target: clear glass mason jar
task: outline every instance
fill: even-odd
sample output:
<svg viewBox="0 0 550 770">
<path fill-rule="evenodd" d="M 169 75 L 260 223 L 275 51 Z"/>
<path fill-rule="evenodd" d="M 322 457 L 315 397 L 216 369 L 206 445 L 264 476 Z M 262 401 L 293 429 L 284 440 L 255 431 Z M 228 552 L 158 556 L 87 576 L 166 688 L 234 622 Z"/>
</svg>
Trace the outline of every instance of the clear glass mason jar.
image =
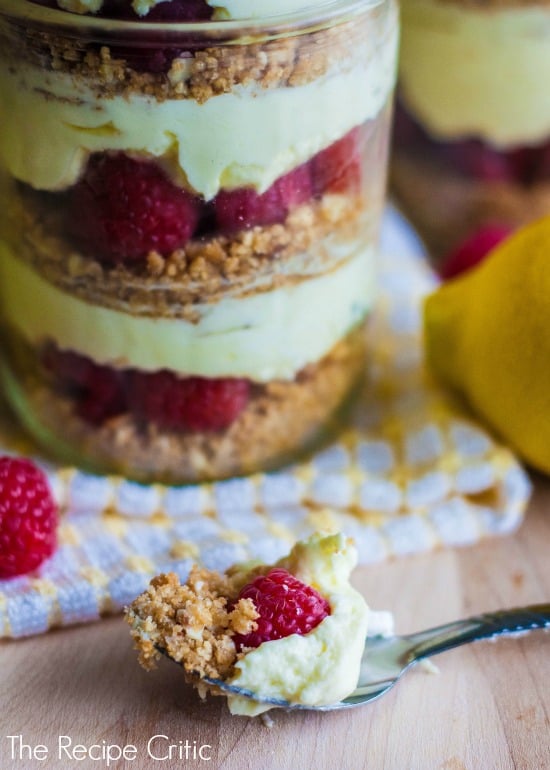
<svg viewBox="0 0 550 770">
<path fill-rule="evenodd" d="M 392 175 L 392 187 L 404 210 L 418 228 L 437 261 L 479 229 L 487 227 L 517 227 L 550 212 L 550 101 L 546 94 L 550 71 L 550 5 L 525 0 L 402 0 L 402 39 Z"/>
<path fill-rule="evenodd" d="M 108 0 L 105 11 L 123 19 L 60 11 L 54 0 L 0 0 L 0 183 L 5 203 L 0 212 L 0 306 L 3 384 L 11 405 L 34 436 L 60 457 L 99 471 L 117 471 L 135 479 L 183 482 L 224 477 L 274 466 L 312 443 L 353 388 L 365 364 L 363 322 L 373 301 L 377 233 L 384 199 L 391 98 L 396 68 L 397 14 L 393 0 L 334 0 L 292 12 L 292 2 L 284 2 L 285 15 L 243 20 L 226 18 L 239 7 L 256 7 L 242 0 L 226 0 L 224 9 L 213 9 L 214 0 L 190 0 L 201 21 L 173 22 L 161 18 L 172 0 L 159 3 L 148 16 L 136 17 L 128 0 Z M 89 6 L 90 2 L 63 1 L 66 8 Z M 133 3 L 141 11 L 154 3 Z"/>
</svg>

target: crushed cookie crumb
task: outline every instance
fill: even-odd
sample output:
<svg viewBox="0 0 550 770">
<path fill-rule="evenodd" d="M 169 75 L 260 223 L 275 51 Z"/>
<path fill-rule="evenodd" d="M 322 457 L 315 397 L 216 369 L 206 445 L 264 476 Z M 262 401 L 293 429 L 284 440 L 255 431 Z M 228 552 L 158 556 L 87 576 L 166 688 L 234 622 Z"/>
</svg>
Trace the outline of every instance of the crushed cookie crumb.
<svg viewBox="0 0 550 770">
<path fill-rule="evenodd" d="M 126 97 L 136 93 L 149 96 L 160 102 L 170 99 L 192 99 L 202 104 L 214 97 L 251 85 L 260 90 L 300 86 L 309 83 L 330 71 L 348 67 L 364 56 L 363 42 L 371 20 L 366 19 L 359 25 L 347 21 L 328 29 L 305 31 L 299 35 L 243 45 L 205 40 L 206 47 L 196 50 L 196 42 L 186 51 L 187 39 L 182 39 L 168 72 L 149 72 L 133 69 L 125 47 L 114 43 L 99 45 L 95 42 L 75 39 L 22 26 L 14 36 L 1 40 L 1 47 L 12 60 L 24 59 L 40 68 L 67 73 L 103 99 L 120 95 Z"/>
<path fill-rule="evenodd" d="M 224 679 L 232 674 L 235 662 L 243 655 L 237 652 L 232 638 L 235 633 L 248 633 L 256 628 L 255 620 L 259 616 L 250 598 L 236 601 L 238 594 L 229 577 L 193 565 L 186 583 L 182 584 L 175 573 L 162 574 L 154 578 L 145 592 L 135 599 L 126 612 L 126 618 L 132 629 L 131 633 L 139 652 L 139 660 L 145 669 L 153 668 L 160 655 L 159 650 L 165 651 L 172 659 L 182 664 L 186 673 L 194 677 Z"/>
<path fill-rule="evenodd" d="M 4 335 L 17 362 L 28 406 L 46 428 L 56 435 L 60 424 L 64 426 L 63 437 L 73 447 L 80 447 L 84 459 L 101 470 L 107 462 L 112 470 L 139 479 L 179 483 L 221 478 L 279 466 L 331 435 L 330 415 L 334 415 L 365 371 L 366 339 L 363 325 L 358 325 L 321 360 L 302 369 L 293 381 L 276 381 L 254 386 L 248 405 L 230 427 L 221 433 L 185 432 L 162 430 L 153 423 L 144 424 L 130 414 L 119 415 L 106 421 L 100 426 L 92 426 L 79 417 L 70 394 L 56 388 L 40 363 L 40 352 L 33 349 L 11 329 Z"/>
</svg>

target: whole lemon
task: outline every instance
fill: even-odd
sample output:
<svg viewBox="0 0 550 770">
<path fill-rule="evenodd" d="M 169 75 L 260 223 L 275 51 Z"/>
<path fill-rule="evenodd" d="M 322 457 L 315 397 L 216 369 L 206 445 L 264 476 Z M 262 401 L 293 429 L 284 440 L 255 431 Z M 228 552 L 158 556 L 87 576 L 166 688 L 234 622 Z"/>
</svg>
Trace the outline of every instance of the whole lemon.
<svg viewBox="0 0 550 770">
<path fill-rule="evenodd" d="M 479 266 L 442 286 L 427 298 L 424 309 L 424 326 L 427 362 L 437 377 L 463 395 L 474 411 L 499 433 L 530 464 L 543 472 L 550 473 L 550 216 L 521 230 L 498 246 Z"/>
</svg>

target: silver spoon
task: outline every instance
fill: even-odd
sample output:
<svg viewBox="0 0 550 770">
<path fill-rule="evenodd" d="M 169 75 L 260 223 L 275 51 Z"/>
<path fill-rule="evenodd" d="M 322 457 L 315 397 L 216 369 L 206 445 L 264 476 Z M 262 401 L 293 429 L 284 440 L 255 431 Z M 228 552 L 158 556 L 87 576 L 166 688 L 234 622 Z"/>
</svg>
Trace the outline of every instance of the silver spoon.
<svg viewBox="0 0 550 770">
<path fill-rule="evenodd" d="M 453 622 L 407 636 L 367 637 L 361 664 L 358 686 L 354 692 L 342 701 L 328 705 L 316 706 L 290 703 L 284 700 L 266 697 L 218 679 L 203 678 L 205 682 L 215 686 L 227 694 L 241 696 L 276 708 L 327 711 L 356 707 L 377 698 L 392 688 L 406 670 L 416 663 L 428 657 L 474 641 L 550 627 L 550 604 L 540 604 L 483 614 L 467 619 Z"/>
</svg>

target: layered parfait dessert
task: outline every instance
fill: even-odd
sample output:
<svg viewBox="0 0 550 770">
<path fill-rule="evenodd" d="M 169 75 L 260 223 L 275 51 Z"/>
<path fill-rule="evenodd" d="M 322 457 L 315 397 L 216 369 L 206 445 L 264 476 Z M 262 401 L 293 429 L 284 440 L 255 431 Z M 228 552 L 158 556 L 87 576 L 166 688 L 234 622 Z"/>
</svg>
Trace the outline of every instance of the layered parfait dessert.
<svg viewBox="0 0 550 770">
<path fill-rule="evenodd" d="M 547 4 L 516 0 L 403 0 L 402 9 L 402 39 L 399 96 L 395 127 L 395 151 L 391 181 L 401 203 L 420 230 L 435 257 L 441 257 L 481 227 L 515 227 L 550 211 L 550 103 L 544 92 L 550 73 L 550 12 Z"/>
<path fill-rule="evenodd" d="M 356 689 L 370 613 L 363 598 L 349 583 L 350 574 L 357 561 L 357 552 L 351 541 L 341 534 L 327 536 L 317 532 L 307 540 L 296 544 L 288 556 L 271 565 L 252 563 L 237 565 L 222 574 L 195 567 L 184 584 L 172 573 L 154 578 L 147 590 L 132 603 L 126 614 L 142 665 L 148 669 L 154 667 L 162 652 L 182 665 L 186 679 L 199 689 L 203 696 L 208 693 L 227 695 L 230 713 L 254 716 L 268 710 L 272 705 L 220 689 L 219 684 L 237 687 L 261 697 L 293 705 L 320 706 L 337 703 Z"/>
<path fill-rule="evenodd" d="M 2 326 L 3 376 L 9 400 L 38 439 L 72 460 L 136 477 L 180 481 L 220 477 L 270 466 L 311 443 L 346 397 L 363 369 L 365 350 L 362 326 L 373 300 L 375 244 L 384 194 L 390 102 L 394 82 L 397 35 L 396 9 L 391 1 L 265 2 L 197 0 L 0 0 L 0 182 L 5 203 L 0 214 L 0 317 Z"/>
</svg>

